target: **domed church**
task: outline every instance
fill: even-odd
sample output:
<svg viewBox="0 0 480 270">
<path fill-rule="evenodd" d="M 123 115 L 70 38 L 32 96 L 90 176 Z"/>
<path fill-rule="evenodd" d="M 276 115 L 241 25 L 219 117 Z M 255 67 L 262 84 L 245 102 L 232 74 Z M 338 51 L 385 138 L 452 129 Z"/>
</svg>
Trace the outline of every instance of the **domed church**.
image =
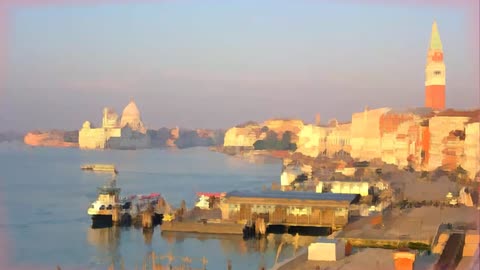
<svg viewBox="0 0 480 270">
<path fill-rule="evenodd" d="M 120 121 L 118 121 L 118 116 L 112 108 L 103 108 L 102 127 L 98 128 L 94 128 L 89 121 L 85 122 L 79 132 L 79 147 L 85 149 L 102 149 L 106 148 L 123 149 L 149 148 L 150 142 L 149 138 L 146 134 L 146 129 L 141 119 L 140 112 L 133 99 L 132 99 L 124 109 Z"/>
<path fill-rule="evenodd" d="M 140 132 L 144 134 L 146 133 L 146 130 L 141 119 L 140 112 L 136 104 L 133 99 L 132 99 L 127 106 L 123 109 L 121 120 L 120 127 L 123 128 L 127 126 L 131 128 L 134 131 Z"/>
</svg>

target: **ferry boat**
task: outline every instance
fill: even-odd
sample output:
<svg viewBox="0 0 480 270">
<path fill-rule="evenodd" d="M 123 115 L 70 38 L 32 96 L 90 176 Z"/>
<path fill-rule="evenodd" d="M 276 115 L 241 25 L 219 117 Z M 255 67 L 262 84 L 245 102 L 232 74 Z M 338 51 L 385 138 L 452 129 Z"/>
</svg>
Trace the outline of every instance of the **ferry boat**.
<svg viewBox="0 0 480 270">
<path fill-rule="evenodd" d="M 152 193 L 148 195 L 133 195 L 126 197 L 120 198 L 121 189 L 116 186 L 116 180 L 115 176 L 105 185 L 98 188 L 98 198 L 90 206 L 87 211 L 88 215 L 90 215 L 92 219 L 92 227 L 107 227 L 113 225 L 113 213 L 115 206 L 120 206 L 120 215 L 123 217 L 128 216 L 129 220 L 133 219 L 140 213 L 150 206 L 155 206 L 162 197 L 159 193 Z M 161 218 L 164 213 L 155 213 L 156 218 Z"/>
<path fill-rule="evenodd" d="M 105 225 L 107 226 L 112 224 L 112 220 L 113 210 L 114 206 L 121 204 L 119 198 L 120 193 L 121 189 L 116 186 L 116 178 L 114 177 L 110 182 L 102 187 L 97 188 L 98 194 L 97 200 L 93 202 L 87 212 L 91 216 L 94 227 L 96 225 L 100 226 Z M 126 204 L 122 206 L 128 206 L 127 202 L 123 202 Z"/>
<path fill-rule="evenodd" d="M 95 171 L 104 172 L 111 172 L 117 174 L 118 174 L 118 172 L 114 164 L 87 164 L 80 167 L 82 168 L 80 169 L 85 170 Z"/>
</svg>

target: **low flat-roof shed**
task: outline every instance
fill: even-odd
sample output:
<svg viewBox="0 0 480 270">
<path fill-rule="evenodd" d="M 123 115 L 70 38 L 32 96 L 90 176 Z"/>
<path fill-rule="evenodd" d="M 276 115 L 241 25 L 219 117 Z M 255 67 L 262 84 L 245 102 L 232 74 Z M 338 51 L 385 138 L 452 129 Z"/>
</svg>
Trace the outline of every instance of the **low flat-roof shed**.
<svg viewBox="0 0 480 270">
<path fill-rule="evenodd" d="M 266 224 L 302 226 L 308 226 L 331 227 L 333 228 L 342 227 L 348 222 L 349 208 L 350 204 L 358 202 L 360 196 L 357 194 L 346 194 L 324 193 L 304 192 L 260 191 L 233 191 L 226 194 L 225 199 L 225 204 L 229 206 L 224 215 L 227 219 L 246 220 L 254 220 L 259 217 L 264 218 Z"/>
</svg>

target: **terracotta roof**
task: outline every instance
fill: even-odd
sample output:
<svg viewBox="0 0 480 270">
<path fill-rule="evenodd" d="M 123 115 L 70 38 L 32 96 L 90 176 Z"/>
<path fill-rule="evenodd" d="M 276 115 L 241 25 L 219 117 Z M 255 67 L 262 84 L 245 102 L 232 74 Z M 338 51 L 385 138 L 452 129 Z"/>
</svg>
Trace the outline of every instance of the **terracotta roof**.
<svg viewBox="0 0 480 270">
<path fill-rule="evenodd" d="M 475 122 L 480 120 L 480 109 L 472 110 L 461 110 L 447 109 L 447 110 L 440 112 L 435 116 L 457 117 L 468 117 L 472 119 Z"/>
</svg>

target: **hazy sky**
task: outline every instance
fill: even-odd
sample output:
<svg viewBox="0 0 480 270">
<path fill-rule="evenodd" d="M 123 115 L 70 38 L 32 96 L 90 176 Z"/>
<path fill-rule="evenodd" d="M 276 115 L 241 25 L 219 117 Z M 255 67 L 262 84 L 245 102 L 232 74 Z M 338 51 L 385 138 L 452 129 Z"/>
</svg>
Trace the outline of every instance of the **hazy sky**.
<svg viewBox="0 0 480 270">
<path fill-rule="evenodd" d="M 165 126 L 224 128 L 250 120 L 262 121 L 272 117 L 300 118 L 311 123 L 316 112 L 321 113 L 322 123 L 333 117 L 349 121 L 352 112 L 362 111 L 366 105 L 373 107 L 419 107 L 424 103 L 424 69 L 432 22 L 437 20 L 443 45 L 447 70 L 447 107 L 469 108 L 478 106 L 478 66 L 470 35 L 472 30 L 466 11 L 475 7 L 465 8 L 368 4 L 349 1 L 195 1 L 191 0 L 119 4 L 18 7 L 10 10 L 5 41 L 8 49 L 6 53 L 6 81 L 0 93 L 0 130 L 61 129 L 79 129 L 85 119 L 100 124 L 102 107 L 111 106 L 120 114 L 131 97 L 135 99 L 147 127 L 154 128 Z"/>
</svg>

